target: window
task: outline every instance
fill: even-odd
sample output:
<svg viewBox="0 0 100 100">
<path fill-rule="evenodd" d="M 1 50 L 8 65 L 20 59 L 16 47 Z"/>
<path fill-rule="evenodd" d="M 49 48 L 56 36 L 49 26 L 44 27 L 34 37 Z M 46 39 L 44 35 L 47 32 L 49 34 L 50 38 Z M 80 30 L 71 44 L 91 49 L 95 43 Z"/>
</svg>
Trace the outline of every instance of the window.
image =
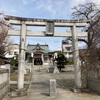
<svg viewBox="0 0 100 100">
<path fill-rule="evenodd" d="M 14 54 L 10 51 L 9 54 L 10 55 Z"/>
<path fill-rule="evenodd" d="M 14 55 L 18 54 L 16 53 L 18 52 L 14 52 Z"/>
<path fill-rule="evenodd" d="M 66 50 L 69 51 L 70 51 L 71 48 L 70 47 L 66 47 Z"/>
<path fill-rule="evenodd" d="M 45 62 L 47 62 L 47 58 L 45 56 L 44 61 Z"/>
<path fill-rule="evenodd" d="M 32 57 L 29 57 L 28 59 L 28 63 L 32 63 Z"/>
</svg>

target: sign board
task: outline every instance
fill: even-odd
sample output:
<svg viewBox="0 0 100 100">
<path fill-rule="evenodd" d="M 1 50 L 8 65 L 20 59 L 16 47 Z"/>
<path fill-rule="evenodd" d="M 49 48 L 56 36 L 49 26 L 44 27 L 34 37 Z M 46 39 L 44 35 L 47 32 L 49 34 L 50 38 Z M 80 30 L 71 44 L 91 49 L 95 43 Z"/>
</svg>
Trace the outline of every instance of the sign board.
<svg viewBox="0 0 100 100">
<path fill-rule="evenodd" d="M 54 33 L 54 22 L 52 21 L 47 21 L 46 26 L 46 35 L 48 36 L 52 36 Z"/>
</svg>

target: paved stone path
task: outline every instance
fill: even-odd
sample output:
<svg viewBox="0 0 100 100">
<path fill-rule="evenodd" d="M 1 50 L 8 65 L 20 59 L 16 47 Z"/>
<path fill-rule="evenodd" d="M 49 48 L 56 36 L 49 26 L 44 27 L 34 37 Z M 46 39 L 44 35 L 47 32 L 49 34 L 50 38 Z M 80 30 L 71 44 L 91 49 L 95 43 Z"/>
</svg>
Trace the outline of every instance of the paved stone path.
<svg viewBox="0 0 100 100">
<path fill-rule="evenodd" d="M 10 98 L 9 96 L 4 98 L 3 100 L 100 100 L 100 95 L 98 95 L 91 93 L 75 93 L 71 92 L 69 88 L 74 85 L 74 74 L 71 72 L 65 73 L 51 74 L 46 72 L 48 71 L 44 70 L 40 71 L 40 73 L 37 69 L 37 71 L 33 71 L 32 79 L 32 83 L 29 89 L 28 94 L 27 96 L 22 97 Z M 49 94 L 49 80 L 51 79 L 56 79 L 57 81 L 57 96 L 55 97 L 50 97 Z"/>
</svg>

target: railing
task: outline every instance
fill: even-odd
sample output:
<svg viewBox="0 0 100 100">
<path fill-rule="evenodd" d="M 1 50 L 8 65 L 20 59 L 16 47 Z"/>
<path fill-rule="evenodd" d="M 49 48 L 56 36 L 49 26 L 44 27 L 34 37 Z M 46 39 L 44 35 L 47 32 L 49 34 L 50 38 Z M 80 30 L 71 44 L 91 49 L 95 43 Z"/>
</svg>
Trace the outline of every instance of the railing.
<svg viewBox="0 0 100 100">
<path fill-rule="evenodd" d="M 10 75 L 9 77 L 10 73 L 9 75 L 10 70 L 9 67 L 10 69 L 10 65 L 6 64 L 8 65 L 0 65 L 0 100 L 2 100 L 2 99 L 6 94 L 9 90 L 10 88 L 9 79 Z M 9 68 L 7 68 L 8 66 Z"/>
</svg>

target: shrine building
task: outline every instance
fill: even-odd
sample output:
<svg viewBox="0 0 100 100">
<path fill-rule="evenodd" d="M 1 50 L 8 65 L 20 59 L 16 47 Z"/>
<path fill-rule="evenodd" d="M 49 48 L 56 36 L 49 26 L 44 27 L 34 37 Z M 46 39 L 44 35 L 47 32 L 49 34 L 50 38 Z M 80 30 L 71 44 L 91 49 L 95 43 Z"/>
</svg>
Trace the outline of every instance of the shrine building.
<svg viewBox="0 0 100 100">
<path fill-rule="evenodd" d="M 39 43 L 35 45 L 33 44 L 29 44 L 27 45 L 26 54 L 26 59 L 27 63 L 33 63 L 35 65 L 48 65 L 50 63 L 53 56 L 53 52 L 52 54 L 50 50 L 49 51 L 49 46 L 47 44 L 43 45 L 40 45 Z"/>
</svg>

